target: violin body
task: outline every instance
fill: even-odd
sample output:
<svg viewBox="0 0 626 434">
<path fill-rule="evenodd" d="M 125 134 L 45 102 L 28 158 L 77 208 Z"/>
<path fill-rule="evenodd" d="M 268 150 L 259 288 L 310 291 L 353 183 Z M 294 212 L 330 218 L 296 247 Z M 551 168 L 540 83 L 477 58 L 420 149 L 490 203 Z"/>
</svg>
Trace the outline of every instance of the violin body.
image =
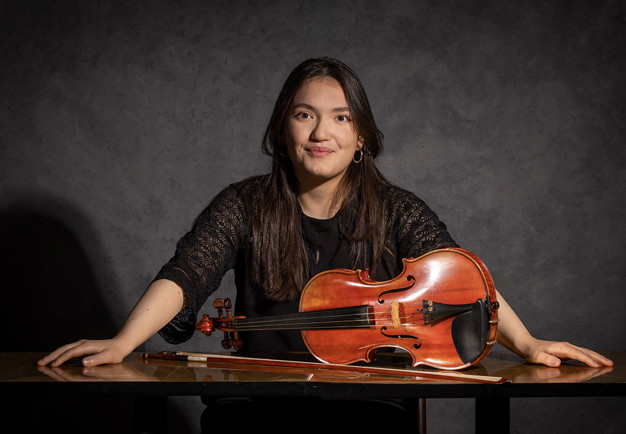
<svg viewBox="0 0 626 434">
<path fill-rule="evenodd" d="M 485 357 L 495 341 L 497 330 L 497 310 L 495 288 L 490 275 L 480 260 L 469 252 L 459 249 L 443 249 L 428 253 L 416 259 L 404 259 L 404 271 L 391 281 L 377 282 L 371 279 L 367 270 L 358 271 L 338 270 L 323 272 L 313 278 L 306 286 L 301 296 L 300 311 L 321 310 L 339 306 L 367 305 L 373 314 L 372 327 L 346 330 L 336 329 L 314 330 L 303 330 L 302 334 L 309 351 L 321 361 L 335 363 L 351 363 L 359 361 L 371 361 L 377 348 L 392 347 L 404 350 L 412 355 L 414 367 L 421 364 L 447 369 L 468 367 Z M 464 312 L 449 316 L 439 311 L 443 306 L 467 306 Z M 428 320 L 429 311 L 432 317 L 443 314 L 443 318 Z"/>
<path fill-rule="evenodd" d="M 486 267 L 476 255 L 464 249 L 449 248 L 432 251 L 415 259 L 403 259 L 403 272 L 392 280 L 379 282 L 372 279 L 368 270 L 354 270 L 340 269 L 323 272 L 313 277 L 304 288 L 300 299 L 299 314 L 277 319 L 283 329 L 288 322 L 300 329 L 307 348 L 319 361 L 337 364 L 348 364 L 360 361 L 371 362 L 378 348 L 391 347 L 408 352 L 412 357 L 413 366 L 425 365 L 441 369 L 461 369 L 477 363 L 487 355 L 496 340 L 498 322 L 496 292 L 491 276 Z M 258 320 L 230 316 L 230 308 L 224 318 L 218 301 L 219 317 L 216 324 L 206 315 L 196 328 L 208 335 L 216 328 L 232 334 L 258 324 Z M 237 347 L 238 335 L 229 342 Z"/>
</svg>

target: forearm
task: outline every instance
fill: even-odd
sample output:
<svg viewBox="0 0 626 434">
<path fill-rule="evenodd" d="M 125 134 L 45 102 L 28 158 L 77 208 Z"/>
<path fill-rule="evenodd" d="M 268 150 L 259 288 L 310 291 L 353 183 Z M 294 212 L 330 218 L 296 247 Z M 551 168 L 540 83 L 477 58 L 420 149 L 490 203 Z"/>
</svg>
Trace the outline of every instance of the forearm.
<svg viewBox="0 0 626 434">
<path fill-rule="evenodd" d="M 515 353 L 522 357 L 526 356 L 527 349 L 533 338 L 527 329 L 508 303 L 506 301 L 498 291 L 497 293 L 497 299 L 499 303 L 498 316 L 500 320 L 498 324 L 498 342 Z"/>
<path fill-rule="evenodd" d="M 162 279 L 152 283 L 130 313 L 126 321 L 114 339 L 125 353 L 129 353 L 156 333 L 164 326 L 184 307 L 185 299 L 183 290 L 176 284 L 168 280 Z"/>
</svg>

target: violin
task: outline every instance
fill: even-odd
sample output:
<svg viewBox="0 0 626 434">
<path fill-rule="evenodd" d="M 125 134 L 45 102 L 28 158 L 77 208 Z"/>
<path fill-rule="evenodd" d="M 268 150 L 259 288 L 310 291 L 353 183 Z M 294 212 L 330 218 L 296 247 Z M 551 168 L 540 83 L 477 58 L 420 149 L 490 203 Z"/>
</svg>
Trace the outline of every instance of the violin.
<svg viewBox="0 0 626 434">
<path fill-rule="evenodd" d="M 477 363 L 487 355 L 496 341 L 499 306 L 492 277 L 483 262 L 472 252 L 458 248 L 446 248 L 429 252 L 417 258 L 403 259 L 403 271 L 396 277 L 387 281 L 376 281 L 369 275 L 369 269 L 359 270 L 338 269 L 322 272 L 311 278 L 301 293 L 299 312 L 289 315 L 255 318 L 232 315 L 232 302 L 228 299 L 218 299 L 213 303 L 219 315 L 215 319 L 205 314 L 195 329 L 209 336 L 217 329 L 224 332 L 223 348 L 241 349 L 242 342 L 238 332 L 252 330 L 299 329 L 308 350 L 321 362 L 337 364 L 349 364 L 360 361 L 371 362 L 378 348 L 389 347 L 405 351 L 411 355 L 413 366 L 424 365 L 440 369 L 462 369 Z"/>
</svg>

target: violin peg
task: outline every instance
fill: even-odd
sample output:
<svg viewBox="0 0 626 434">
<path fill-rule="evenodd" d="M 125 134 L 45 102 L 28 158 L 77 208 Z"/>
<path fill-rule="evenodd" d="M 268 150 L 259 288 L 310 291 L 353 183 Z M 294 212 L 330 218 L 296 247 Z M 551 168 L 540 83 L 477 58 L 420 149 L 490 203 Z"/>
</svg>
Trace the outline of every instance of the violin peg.
<svg viewBox="0 0 626 434">
<path fill-rule="evenodd" d="M 232 316 L 232 303 L 230 299 L 228 298 L 224 300 L 224 306 L 226 310 L 226 318 L 231 318 Z"/>
<path fill-rule="evenodd" d="M 222 319 L 223 317 L 224 300 L 220 298 L 219 298 L 215 300 L 213 304 L 214 308 L 216 308 L 218 315 L 218 319 Z"/>
<path fill-rule="evenodd" d="M 210 336 L 215 329 L 214 323 L 213 321 L 208 315 L 204 314 L 201 321 L 198 322 L 195 327 L 197 331 L 203 332 L 206 336 Z"/>
<path fill-rule="evenodd" d="M 226 338 L 221 341 L 223 342 L 221 342 L 224 349 L 228 349 L 232 348 L 233 344 L 233 343 L 232 339 L 228 338 Z"/>
<path fill-rule="evenodd" d="M 233 334 L 233 341 L 232 339 L 233 348 L 237 351 L 238 351 L 242 348 L 243 344 L 243 342 L 239 335 L 239 333 L 238 331 L 234 331 Z"/>
</svg>

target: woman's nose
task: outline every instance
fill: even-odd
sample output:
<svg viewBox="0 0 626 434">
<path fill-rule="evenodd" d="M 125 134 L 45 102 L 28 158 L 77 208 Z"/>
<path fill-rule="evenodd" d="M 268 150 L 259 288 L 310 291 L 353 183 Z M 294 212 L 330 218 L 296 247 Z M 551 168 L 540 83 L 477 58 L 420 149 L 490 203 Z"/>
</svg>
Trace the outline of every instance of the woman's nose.
<svg viewBox="0 0 626 434">
<path fill-rule="evenodd" d="M 314 128 L 311 133 L 311 140 L 320 142 L 328 140 L 330 137 L 330 128 L 327 121 L 322 118 L 319 118 Z"/>
</svg>

